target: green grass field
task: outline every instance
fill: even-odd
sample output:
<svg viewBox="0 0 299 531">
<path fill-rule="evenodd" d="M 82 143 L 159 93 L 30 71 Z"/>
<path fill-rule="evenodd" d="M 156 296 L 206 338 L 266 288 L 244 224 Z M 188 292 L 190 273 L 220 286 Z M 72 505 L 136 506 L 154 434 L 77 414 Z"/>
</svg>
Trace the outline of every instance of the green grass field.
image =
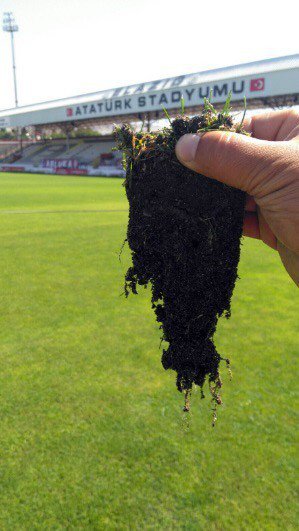
<svg viewBox="0 0 299 531">
<path fill-rule="evenodd" d="M 0 530 L 65 529 L 117 529 L 248 530 L 297 529 L 295 458 L 296 398 L 295 391 L 297 384 L 295 361 L 298 336 L 298 291 L 284 271 L 275 252 L 255 241 L 244 241 L 239 280 L 234 296 L 231 321 L 223 320 L 218 328 L 217 343 L 221 352 L 231 358 L 234 379 L 230 382 L 223 365 L 223 406 L 219 410 L 216 428 L 211 428 L 211 399 L 200 400 L 200 392 L 193 395 L 190 427 L 187 431 L 182 418 L 182 397 L 175 389 L 175 374 L 164 371 L 160 362 L 159 331 L 149 304 L 149 293 L 142 290 L 138 297 L 131 296 L 126 300 L 122 295 L 124 274 L 129 261 L 129 254 L 126 248 L 119 263 L 118 254 L 126 232 L 127 206 L 121 180 L 54 176 L 0 174 L 1 263 L 0 276 L 1 309 L 0 434 Z"/>
</svg>

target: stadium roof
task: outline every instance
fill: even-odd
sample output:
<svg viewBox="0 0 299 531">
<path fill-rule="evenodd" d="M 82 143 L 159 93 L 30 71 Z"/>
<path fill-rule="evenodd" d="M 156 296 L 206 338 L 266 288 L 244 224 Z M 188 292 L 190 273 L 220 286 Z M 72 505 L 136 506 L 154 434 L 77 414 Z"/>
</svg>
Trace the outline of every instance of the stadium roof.
<svg viewBox="0 0 299 531">
<path fill-rule="evenodd" d="M 203 99 L 213 90 L 213 103 L 218 104 L 224 102 L 229 92 L 232 91 L 232 103 L 241 103 L 245 95 L 249 106 L 255 106 L 260 101 L 275 97 L 295 97 L 299 102 L 299 54 L 289 56 L 264 60 L 255 62 L 169 78 L 60 99 L 0 111 L 0 127 L 24 127 L 32 125 L 60 124 L 95 119 L 99 121 L 126 115 L 140 115 L 154 111 L 160 111 L 163 105 L 166 109 L 178 109 L 183 96 L 186 108 L 193 108 L 203 104 Z"/>
</svg>

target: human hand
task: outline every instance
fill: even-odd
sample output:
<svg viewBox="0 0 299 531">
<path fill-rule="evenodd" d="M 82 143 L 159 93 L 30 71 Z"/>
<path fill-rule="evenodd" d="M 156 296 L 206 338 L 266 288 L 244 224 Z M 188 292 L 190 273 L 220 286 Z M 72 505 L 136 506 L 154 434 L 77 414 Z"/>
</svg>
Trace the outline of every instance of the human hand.
<svg viewBox="0 0 299 531">
<path fill-rule="evenodd" d="M 286 269 L 293 280 L 299 287 L 299 113 L 293 110 L 282 110 L 256 115 L 246 121 L 244 128 L 251 133 L 251 137 L 230 132 L 215 131 L 202 134 L 190 134 L 182 136 L 176 146 L 176 154 L 181 163 L 197 172 L 247 192 L 247 197 L 243 230 L 244 235 L 260 239 L 269 246 L 277 250 Z"/>
</svg>

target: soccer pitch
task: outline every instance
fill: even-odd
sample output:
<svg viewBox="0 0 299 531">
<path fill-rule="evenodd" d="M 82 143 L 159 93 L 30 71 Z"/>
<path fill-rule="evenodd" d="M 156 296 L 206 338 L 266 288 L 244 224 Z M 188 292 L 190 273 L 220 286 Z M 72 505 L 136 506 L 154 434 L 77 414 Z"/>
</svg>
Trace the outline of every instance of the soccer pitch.
<svg viewBox="0 0 299 531">
<path fill-rule="evenodd" d="M 297 290 L 283 269 L 275 252 L 255 241 L 244 241 L 240 269 L 240 278 L 233 299 L 231 320 L 222 319 L 217 334 L 218 350 L 231 359 L 233 374 L 231 383 L 223 364 L 223 407 L 219 408 L 216 428 L 211 427 L 211 405 L 208 392 L 204 401 L 197 392 L 192 395 L 190 427 L 188 431 L 182 419 L 183 398 L 175 389 L 175 373 L 164 371 L 160 363 L 159 330 L 149 303 L 148 289 L 126 299 L 122 294 L 124 273 L 129 262 L 129 254 L 126 246 L 119 262 L 118 255 L 126 233 L 127 205 L 120 179 L 30 175 L 0 174 L 1 258 L 0 281 L 1 304 L 0 439 L 0 529 L 206 529 L 217 530 L 297 529 L 295 489 L 296 367 L 298 311 Z"/>
</svg>

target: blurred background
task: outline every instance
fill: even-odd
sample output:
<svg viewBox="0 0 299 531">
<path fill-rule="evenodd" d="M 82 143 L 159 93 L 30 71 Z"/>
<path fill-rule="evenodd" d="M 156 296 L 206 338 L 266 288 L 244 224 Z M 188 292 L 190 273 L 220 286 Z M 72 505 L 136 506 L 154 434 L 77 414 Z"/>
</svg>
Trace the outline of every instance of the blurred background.
<svg viewBox="0 0 299 531">
<path fill-rule="evenodd" d="M 0 378 L 0 529 L 212 529 L 297 529 L 295 432 L 298 401 L 295 355 L 298 349 L 297 292 L 273 250 L 254 240 L 243 239 L 238 283 L 234 294 L 231 319 L 219 323 L 216 340 L 220 352 L 231 359 L 233 380 L 222 367 L 224 405 L 219 409 L 217 425 L 212 429 L 212 406 L 207 390 L 205 401 L 194 391 L 189 419 L 182 412 L 183 401 L 175 386 L 175 374 L 164 371 L 161 365 L 160 333 L 150 305 L 150 294 L 142 289 L 137 297 L 123 297 L 124 275 L 131 259 L 126 245 L 120 255 L 127 227 L 127 202 L 122 184 L 124 175 L 120 154 L 113 151 L 112 124 L 126 122 L 149 131 L 166 125 L 164 106 L 172 119 L 181 110 L 182 97 L 187 115 L 197 114 L 212 89 L 212 101 L 220 110 L 230 92 L 232 110 L 240 120 L 246 104 L 248 114 L 291 107 L 299 109 L 298 3 L 287 0 L 281 7 L 269 2 L 203 4 L 195 1 L 93 0 L 2 0 L 0 112 L 1 321 Z"/>
</svg>

